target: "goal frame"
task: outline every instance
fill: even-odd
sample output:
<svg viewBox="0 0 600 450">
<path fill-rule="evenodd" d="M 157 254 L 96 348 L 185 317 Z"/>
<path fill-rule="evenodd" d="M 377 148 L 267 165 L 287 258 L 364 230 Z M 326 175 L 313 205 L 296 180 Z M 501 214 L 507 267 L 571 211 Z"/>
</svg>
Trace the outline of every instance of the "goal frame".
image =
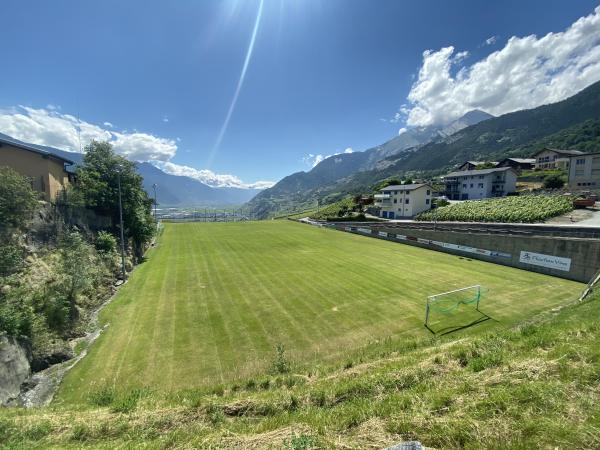
<svg viewBox="0 0 600 450">
<path fill-rule="evenodd" d="M 477 284 L 478 285 L 474 285 L 445 292 L 428 296 L 427 299 L 426 304 L 425 319 L 424 326 L 431 331 L 432 331 L 429 325 L 430 306 L 435 298 L 459 292 L 466 291 L 472 289 L 476 289 L 476 305 L 475 310 L 481 312 L 479 308 L 481 297 L 481 285 Z M 459 305 L 465 302 L 458 302 Z"/>
</svg>

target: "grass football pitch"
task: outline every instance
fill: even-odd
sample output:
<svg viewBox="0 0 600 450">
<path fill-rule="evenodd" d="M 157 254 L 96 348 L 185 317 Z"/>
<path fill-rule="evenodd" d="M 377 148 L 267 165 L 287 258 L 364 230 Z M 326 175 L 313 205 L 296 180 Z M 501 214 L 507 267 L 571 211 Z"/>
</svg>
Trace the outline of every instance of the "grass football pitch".
<svg viewBox="0 0 600 450">
<path fill-rule="evenodd" d="M 425 299 L 429 295 L 476 284 L 486 288 L 480 308 L 493 319 L 468 329 L 469 334 L 495 326 L 507 326 L 534 314 L 574 300 L 582 287 L 580 283 L 386 241 L 284 221 L 166 224 L 157 245 L 101 314 L 101 323 L 108 326 L 86 356 L 66 375 L 57 397 L 64 402 L 84 402 L 90 394 L 107 387 L 119 390 L 145 387 L 162 391 L 175 391 L 228 382 L 266 373 L 271 369 L 277 344 L 282 344 L 293 364 L 308 366 L 314 363 L 342 361 L 347 354 L 374 340 L 393 335 L 424 336 L 431 334 L 423 325 Z"/>
</svg>

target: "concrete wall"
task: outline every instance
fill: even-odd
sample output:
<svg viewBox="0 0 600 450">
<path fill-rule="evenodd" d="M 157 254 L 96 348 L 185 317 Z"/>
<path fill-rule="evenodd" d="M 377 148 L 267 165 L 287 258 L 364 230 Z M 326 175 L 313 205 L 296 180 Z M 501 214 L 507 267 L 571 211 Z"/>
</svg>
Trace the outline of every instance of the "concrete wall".
<svg viewBox="0 0 600 450">
<path fill-rule="evenodd" d="M 600 268 L 600 239 L 563 236 L 485 233 L 485 230 L 478 232 L 419 229 L 404 227 L 400 224 L 389 226 L 382 224 L 375 225 L 366 223 L 357 224 L 337 223 L 332 226 L 341 231 L 349 231 L 354 233 L 457 255 L 542 273 L 587 283 Z M 540 258 L 537 254 L 546 255 L 548 258 Z M 553 267 L 546 267 L 539 264 L 545 264 Z"/>
</svg>

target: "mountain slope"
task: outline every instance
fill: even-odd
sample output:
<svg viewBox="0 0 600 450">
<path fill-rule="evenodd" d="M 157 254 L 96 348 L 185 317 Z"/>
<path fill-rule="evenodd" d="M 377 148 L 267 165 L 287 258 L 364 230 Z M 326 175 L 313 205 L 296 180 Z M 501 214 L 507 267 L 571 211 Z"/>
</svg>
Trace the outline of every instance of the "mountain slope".
<svg viewBox="0 0 600 450">
<path fill-rule="evenodd" d="M 283 187 L 282 182 L 288 183 L 296 174 L 286 178 L 272 188 L 257 195 L 249 204 L 257 214 L 268 215 L 282 206 L 291 211 L 315 204 L 317 198 L 326 201 L 333 201 L 349 194 L 359 194 L 374 184 L 389 177 L 427 177 L 442 173 L 467 160 L 493 160 L 508 156 L 528 156 L 542 146 L 575 147 L 589 151 L 598 141 L 598 128 L 600 116 L 600 82 L 596 82 L 572 97 L 557 103 L 541 106 L 533 109 L 519 111 L 481 121 L 453 133 L 455 123 L 435 132 L 438 138 L 418 147 L 399 152 L 392 152 L 369 168 L 355 172 L 343 178 L 322 178 L 320 182 L 309 188 L 300 184 Z M 458 122 L 478 119 L 478 113 L 464 115 Z"/>
<path fill-rule="evenodd" d="M 429 143 L 407 157 L 398 159 L 397 169 L 408 170 L 434 170 L 461 163 L 466 160 L 481 160 L 494 159 L 509 154 L 516 156 L 520 147 L 588 120 L 600 117 L 600 81 L 573 96 L 560 102 L 511 113 L 468 127 L 441 141 Z M 529 156 L 524 151 L 522 156 Z"/>
<path fill-rule="evenodd" d="M 152 185 L 157 184 L 157 201 L 162 206 L 200 206 L 223 205 L 239 205 L 252 199 L 261 190 L 224 187 L 226 188 L 214 188 L 189 177 L 172 175 L 166 173 L 147 162 L 137 163 L 138 171 L 143 178 L 143 187 L 151 197 L 155 196 Z M 83 163 L 83 153 L 70 152 L 43 145 L 27 144 L 75 162 L 74 167 Z M 5 134 L 0 133 L 0 137 L 19 143 L 24 143 Z"/>
<path fill-rule="evenodd" d="M 420 146 L 432 141 L 442 139 L 449 134 L 473 124 L 494 117 L 482 111 L 475 110 L 466 114 L 456 121 L 444 127 L 422 127 L 410 129 L 402 133 L 381 145 L 369 149 L 362 152 L 334 155 L 322 161 L 308 172 L 297 172 L 282 179 L 274 186 L 259 194 L 248 204 L 259 217 L 265 217 L 275 212 L 309 205 L 315 201 L 321 191 L 328 194 L 332 192 L 332 188 L 338 183 L 351 176 L 375 170 L 383 170 L 394 162 L 392 158 L 412 153 Z"/>
</svg>

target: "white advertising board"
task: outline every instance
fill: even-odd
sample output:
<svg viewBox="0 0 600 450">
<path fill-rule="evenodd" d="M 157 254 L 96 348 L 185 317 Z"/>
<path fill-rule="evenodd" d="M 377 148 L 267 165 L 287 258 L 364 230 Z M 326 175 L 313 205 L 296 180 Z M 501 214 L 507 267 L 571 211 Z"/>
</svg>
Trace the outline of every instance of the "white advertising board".
<svg viewBox="0 0 600 450">
<path fill-rule="evenodd" d="M 571 259 L 569 258 L 559 257 L 551 255 L 540 254 L 526 251 L 521 251 L 519 261 L 522 263 L 530 264 L 544 267 L 554 269 L 565 271 L 570 271 Z"/>
</svg>

